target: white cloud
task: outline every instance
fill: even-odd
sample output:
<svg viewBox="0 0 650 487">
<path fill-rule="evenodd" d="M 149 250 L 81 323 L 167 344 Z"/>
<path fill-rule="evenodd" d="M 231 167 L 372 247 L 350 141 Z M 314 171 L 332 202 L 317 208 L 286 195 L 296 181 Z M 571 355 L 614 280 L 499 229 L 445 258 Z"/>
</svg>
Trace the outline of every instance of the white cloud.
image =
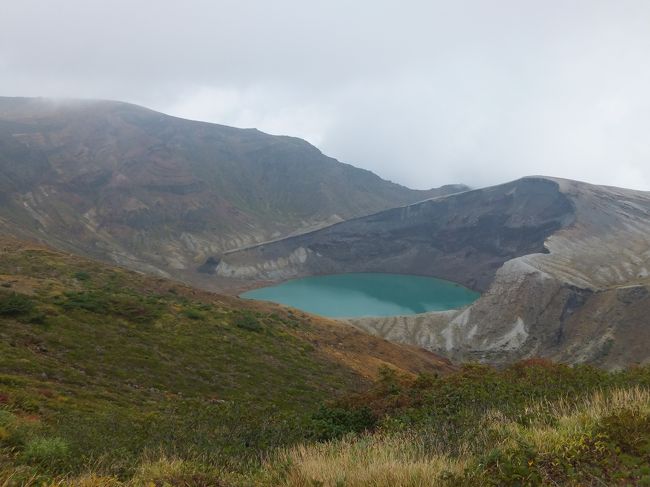
<svg viewBox="0 0 650 487">
<path fill-rule="evenodd" d="M 247 0 L 130 1 L 66 0 L 59 2 L 24 0 L 3 5 L 3 28 L 0 32 L 0 95 L 109 97 L 142 104 L 179 116 L 302 137 L 319 146 L 326 154 L 375 171 L 387 178 L 418 188 L 460 181 L 477 186 L 501 182 L 529 174 L 546 174 L 650 190 L 650 29 L 650 3 L 644 0 L 552 0 L 544 2 L 522 0 L 396 1 L 375 0 L 312 2 L 285 0 L 266 2 Z"/>
<path fill-rule="evenodd" d="M 202 87 L 191 89 L 180 95 L 177 100 L 166 106 L 165 111 L 189 119 L 213 122 L 218 121 L 225 124 L 246 128 L 256 127 L 277 135 L 289 135 L 303 138 L 317 146 L 322 146 L 323 137 L 330 129 L 330 114 L 327 106 L 307 101 L 303 103 L 295 103 L 292 97 L 282 93 L 282 88 L 272 89 L 265 87 L 251 87 L 247 89 Z"/>
</svg>

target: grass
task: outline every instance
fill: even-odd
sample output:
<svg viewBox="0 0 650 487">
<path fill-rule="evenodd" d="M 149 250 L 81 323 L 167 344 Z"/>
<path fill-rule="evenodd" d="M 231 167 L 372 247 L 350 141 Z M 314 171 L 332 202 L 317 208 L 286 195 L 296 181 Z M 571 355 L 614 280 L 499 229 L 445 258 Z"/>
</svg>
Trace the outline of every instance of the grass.
<svg viewBox="0 0 650 487">
<path fill-rule="evenodd" d="M 309 342 L 291 331 L 301 323 L 269 317 L 268 313 L 250 311 L 247 320 L 258 325 L 254 333 L 237 325 L 241 311 L 229 305 L 190 299 L 185 293 L 171 293 L 164 289 L 152 289 L 150 281 L 134 279 L 133 274 L 97 266 L 81 271 L 74 265 L 61 265 L 59 254 L 30 250 L 3 256 L 0 273 L 8 276 L 19 265 L 23 286 L 30 284 L 29 294 L 1 288 L 2 317 L 0 323 L 0 407 L 20 418 L 34 418 L 28 421 L 15 421 L 21 427 L 5 433 L 3 443 L 12 463 L 33 466 L 46 475 L 80 472 L 92 465 L 102 472 L 121 478 L 132 476 L 141 463 L 141 452 L 158 449 L 164 454 L 192 458 L 200 451 L 204 464 L 243 470 L 256 462 L 262 450 L 299 439 L 303 422 L 322 399 L 338 391 L 358 387 L 362 378 L 316 351 L 309 352 Z M 44 323 L 36 325 L 23 318 L 36 310 L 45 315 Z"/>
<path fill-rule="evenodd" d="M 0 316 L 23 316 L 29 314 L 35 306 L 32 300 L 26 296 L 15 293 L 2 293 L 0 296 Z"/>
<path fill-rule="evenodd" d="M 403 347 L 394 346 L 338 324 L 311 319 L 273 307 L 198 291 L 173 282 L 113 268 L 34 245 L 0 239 L 0 486 L 56 483 L 87 485 L 142 485 L 146 478 L 158 485 L 218 485 L 225 478 L 239 478 L 257 471 L 269 452 L 309 438 L 312 417 L 327 399 L 365 388 L 382 363 L 413 371 L 437 368 L 441 363 Z"/>
<path fill-rule="evenodd" d="M 618 485 L 650 485 L 650 368 L 643 366 L 613 373 L 586 366 L 570 367 L 533 359 L 500 370 L 470 363 L 457 370 L 432 355 L 376 339 L 349 328 L 295 312 L 197 291 L 162 279 L 148 277 L 21 243 L 0 241 L 0 486 L 313 486 Z"/>
<path fill-rule="evenodd" d="M 258 478 L 261 485 L 378 486 L 561 485 L 650 485 L 650 368 L 636 368 L 611 374 L 588 367 L 568 367 L 541 362 L 519 364 L 501 371 L 482 366 L 469 366 L 455 374 L 440 378 L 424 377 L 414 380 L 402 380 L 393 374 L 386 374 L 371 391 L 331 404 L 330 408 L 354 410 L 364 408 L 377 416 L 373 427 L 361 433 L 343 433 L 333 428 L 333 439 L 323 442 L 310 442 L 280 450 L 267 462 Z"/>
<path fill-rule="evenodd" d="M 381 410 L 381 415 L 366 431 L 345 433 L 327 441 L 316 441 L 307 436 L 300 443 L 269 449 L 259 465 L 246 470 L 227 470 L 197 454 L 192 458 L 157 450 L 143 451 L 129 477 L 106 475 L 106 469 L 99 464 L 89 465 L 86 472 L 51 478 L 61 485 L 87 486 L 186 485 L 321 487 L 402 486 L 428 486 L 575 485 L 650 485 L 650 370 L 643 367 L 609 374 L 586 367 L 568 368 L 554 364 L 528 363 L 501 370 L 473 366 L 441 378 L 423 377 L 407 379 L 386 373 L 370 391 L 327 403 L 329 408 L 366 408 L 374 414 Z M 480 397 L 482 379 L 487 378 L 495 388 L 529 390 L 529 394 L 509 402 L 486 396 L 465 406 L 477 415 L 471 426 L 458 427 L 458 415 L 468 414 L 459 410 L 437 414 L 432 402 L 455 389 L 460 394 L 475 392 Z M 56 443 L 38 447 L 45 452 L 38 458 L 47 464 L 67 455 L 66 449 Z M 561 391 L 553 394 L 536 378 L 556 375 Z M 11 424 L 9 435 L 22 419 L 5 412 L 0 418 L 0 424 Z M 306 430 L 324 419 L 321 411 L 307 421 Z M 594 373 L 606 379 L 600 385 L 591 381 Z M 28 470 L 30 476 L 39 470 Z"/>
<path fill-rule="evenodd" d="M 441 482 L 443 473 L 462 472 L 464 465 L 463 460 L 435 453 L 427 449 L 426 445 L 418 435 L 405 433 L 395 435 L 369 434 L 356 437 L 349 437 L 330 442 L 301 445 L 279 453 L 272 463 L 267 466 L 267 472 L 279 471 L 275 478 L 268 474 L 266 482 L 272 486 L 275 480 L 276 485 L 299 486 L 311 485 L 360 487 L 369 485 L 402 486 L 415 486 L 436 485 Z M 279 469 L 277 465 L 286 466 L 286 470 Z"/>
</svg>

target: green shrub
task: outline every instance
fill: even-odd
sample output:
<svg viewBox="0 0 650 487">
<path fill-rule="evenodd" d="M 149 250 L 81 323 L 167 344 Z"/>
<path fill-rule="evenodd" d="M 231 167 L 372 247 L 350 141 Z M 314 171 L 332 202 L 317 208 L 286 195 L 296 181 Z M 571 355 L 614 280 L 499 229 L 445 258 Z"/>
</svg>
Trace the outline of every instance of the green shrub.
<svg viewBox="0 0 650 487">
<path fill-rule="evenodd" d="M 29 422 L 23 420 L 7 410 L 0 410 L 0 445 L 15 448 L 22 448 L 27 441 L 27 439 L 32 437 L 35 431 L 36 426 Z"/>
<path fill-rule="evenodd" d="M 23 451 L 23 458 L 29 463 L 35 463 L 48 466 L 54 466 L 64 461 L 69 456 L 69 446 L 67 442 L 61 438 L 57 437 L 37 437 L 28 440 Z"/>
<path fill-rule="evenodd" d="M 64 294 L 66 300 L 61 304 L 64 308 L 69 310 L 78 309 L 96 313 L 108 313 L 110 310 L 109 302 L 106 296 L 97 292 L 68 292 Z"/>
<path fill-rule="evenodd" d="M 200 320 L 204 318 L 204 314 L 201 312 L 193 308 L 187 308 L 183 310 L 182 314 L 186 317 L 193 320 Z"/>
<path fill-rule="evenodd" d="M 14 424 L 16 420 L 16 416 L 10 412 L 6 410 L 2 409 L 0 409 L 0 427 L 8 427 Z"/>
<path fill-rule="evenodd" d="M 263 328 L 256 317 L 252 313 L 248 312 L 241 312 L 235 319 L 235 325 L 239 328 L 249 331 L 258 332 L 262 330 Z"/>
<path fill-rule="evenodd" d="M 0 295 L 0 316 L 16 316 L 25 315 L 31 312 L 34 308 L 34 302 L 29 297 L 22 294 L 12 293 Z"/>
<path fill-rule="evenodd" d="M 487 486 L 522 485 L 540 485 L 542 478 L 537 468 L 537 459 L 536 452 L 528 445 L 520 445 L 515 449 L 503 449 L 495 448 L 482 457 L 476 465 L 466 471 L 463 480 L 459 479 L 455 482 L 460 485 L 483 485 Z"/>
<path fill-rule="evenodd" d="M 624 454 L 629 454 L 637 456 L 646 455 L 650 458 L 650 416 L 641 412 L 637 409 L 623 409 L 602 419 L 599 431 Z"/>
<path fill-rule="evenodd" d="M 68 292 L 64 294 L 64 300 L 58 303 L 65 309 L 70 310 L 77 309 L 99 314 L 108 314 L 122 317 L 128 320 L 141 323 L 149 323 L 159 316 L 160 312 L 156 305 L 145 299 L 139 297 L 126 294 L 107 293 L 99 291 L 91 291 L 87 292 Z"/>
<path fill-rule="evenodd" d="M 83 271 L 79 271 L 74 274 L 74 276 L 77 280 L 82 281 L 88 281 L 91 279 L 91 275 L 87 272 Z"/>
<path fill-rule="evenodd" d="M 113 314 L 134 322 L 141 323 L 150 323 L 160 316 L 160 309 L 152 300 L 144 299 L 135 296 L 125 295 L 116 295 L 109 301 L 112 315 Z"/>
<path fill-rule="evenodd" d="M 349 433 L 359 433 L 373 429 L 377 423 L 377 419 L 369 408 L 365 407 L 350 409 L 322 406 L 312 418 L 309 427 L 309 436 L 318 441 L 325 441 L 339 438 Z"/>
<path fill-rule="evenodd" d="M 39 312 L 30 315 L 27 321 L 32 324 L 45 325 L 47 324 L 47 321 L 45 313 Z"/>
</svg>

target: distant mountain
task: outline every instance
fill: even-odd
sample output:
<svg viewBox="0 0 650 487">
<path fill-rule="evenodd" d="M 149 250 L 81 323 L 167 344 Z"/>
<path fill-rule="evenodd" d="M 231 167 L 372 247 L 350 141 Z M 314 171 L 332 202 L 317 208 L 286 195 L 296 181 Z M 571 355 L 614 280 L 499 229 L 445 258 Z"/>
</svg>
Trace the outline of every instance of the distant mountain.
<svg viewBox="0 0 650 487">
<path fill-rule="evenodd" d="M 185 273 L 189 275 L 210 256 L 232 249 L 297 233 L 384 209 L 466 189 L 459 184 L 427 191 L 417 191 L 383 180 L 371 172 L 338 162 L 303 140 L 290 137 L 269 135 L 254 129 L 242 129 L 180 119 L 130 104 L 107 101 L 59 101 L 23 98 L 0 98 L 0 232 L 23 238 L 35 238 L 63 249 L 162 275 Z"/>
<path fill-rule="evenodd" d="M 429 275 L 457 281 L 485 294 L 466 310 L 401 317 L 357 319 L 354 324 L 393 340 L 420 345 L 459 360 L 474 359 L 498 362 L 533 356 L 544 356 L 571 363 L 589 362 L 614 368 L 627 364 L 650 361 L 650 219 L 650 193 L 588 184 L 555 178 L 531 177 L 501 185 L 442 197 L 343 222 L 307 234 L 225 255 L 216 270 L 217 275 L 256 279 L 282 279 L 315 274 L 343 272 L 397 272 Z"/>
</svg>

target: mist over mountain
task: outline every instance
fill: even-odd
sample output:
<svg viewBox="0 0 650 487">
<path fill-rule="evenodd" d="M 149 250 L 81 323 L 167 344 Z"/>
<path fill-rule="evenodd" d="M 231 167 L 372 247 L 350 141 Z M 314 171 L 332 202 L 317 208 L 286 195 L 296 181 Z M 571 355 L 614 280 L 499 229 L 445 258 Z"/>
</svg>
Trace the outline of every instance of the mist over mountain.
<svg viewBox="0 0 650 487">
<path fill-rule="evenodd" d="M 332 159 L 301 139 L 268 135 L 254 129 L 241 129 L 180 119 L 129 104 L 116 102 L 17 98 L 0 98 L 0 226 L 5 233 L 38 239 L 61 248 L 143 270 L 167 274 L 187 270 L 190 281 L 194 270 L 210 255 L 401 205 L 466 189 L 460 184 L 427 191 L 412 190 L 384 180 L 372 173 Z"/>
<path fill-rule="evenodd" d="M 0 230 L 13 237 L 37 240 L 62 249 L 147 272 L 169 276 L 206 288 L 233 292 L 265 282 L 325 274 L 369 272 L 428 275 L 460 283 L 485 294 L 465 310 L 377 320 L 362 318 L 352 322 L 357 326 L 390 339 L 424 347 L 458 361 L 470 357 L 492 362 L 507 362 L 520 357 L 543 355 L 571 362 L 592 362 L 612 367 L 645 360 L 647 354 L 637 346 L 645 335 L 636 318 L 647 305 L 649 257 L 650 199 L 645 192 L 595 186 L 563 179 L 533 177 L 475 191 L 459 184 L 426 191 L 411 190 L 331 158 L 301 139 L 175 118 L 137 106 L 118 102 L 16 98 L 0 98 Z M 621 293 L 620 287 L 632 286 L 634 299 L 621 298 L 613 309 L 606 295 Z M 580 328 L 579 340 L 571 330 Z"/>
</svg>

